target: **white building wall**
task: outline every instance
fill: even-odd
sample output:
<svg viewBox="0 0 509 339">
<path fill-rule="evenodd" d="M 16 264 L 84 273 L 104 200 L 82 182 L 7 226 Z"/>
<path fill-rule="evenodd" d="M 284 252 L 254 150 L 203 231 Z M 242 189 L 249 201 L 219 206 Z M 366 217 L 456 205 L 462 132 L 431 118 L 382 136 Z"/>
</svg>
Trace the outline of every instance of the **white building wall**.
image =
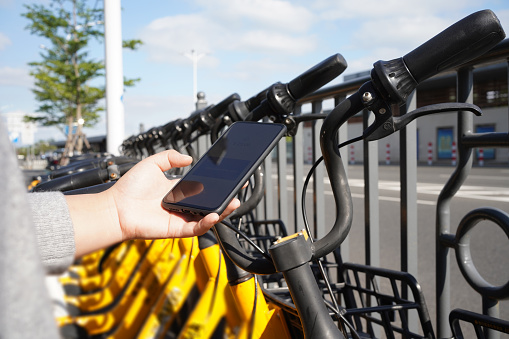
<svg viewBox="0 0 509 339">
<path fill-rule="evenodd" d="M 427 116 L 417 119 L 418 146 L 417 152 L 418 154 L 418 162 L 422 164 L 426 164 L 428 159 L 428 143 L 432 142 L 432 158 L 433 164 L 451 164 L 451 159 L 438 159 L 437 154 L 437 132 L 439 128 L 448 127 L 452 127 L 454 140 L 457 142 L 456 138 L 457 128 L 457 113 L 444 113 Z M 507 133 L 509 130 L 509 113 L 507 107 L 485 108 L 481 117 L 473 116 L 474 132 L 477 125 L 495 125 L 495 132 L 503 132 Z M 378 148 L 379 162 L 385 164 L 387 155 L 387 144 L 389 144 L 391 165 L 399 163 L 399 154 L 400 150 L 399 143 L 399 133 L 395 133 L 385 138 L 378 141 Z M 340 151 L 345 162 L 351 162 L 352 156 L 355 163 L 363 163 L 363 142 L 357 142 Z M 485 159 L 485 165 L 493 164 L 502 165 L 507 164 L 509 167 L 509 149 L 505 148 L 495 148 L 495 159 Z M 348 140 L 363 134 L 362 123 L 348 123 Z M 311 143 L 311 130 L 304 127 L 304 159 L 310 159 L 310 154 L 309 150 Z"/>
<path fill-rule="evenodd" d="M 7 128 L 11 142 L 17 147 L 22 146 L 30 145 L 34 144 L 35 138 L 35 133 L 37 130 L 35 123 L 27 123 L 23 121 L 23 118 L 26 114 L 23 112 L 9 112 L 5 113 L 2 113 L 1 116 Z"/>
</svg>

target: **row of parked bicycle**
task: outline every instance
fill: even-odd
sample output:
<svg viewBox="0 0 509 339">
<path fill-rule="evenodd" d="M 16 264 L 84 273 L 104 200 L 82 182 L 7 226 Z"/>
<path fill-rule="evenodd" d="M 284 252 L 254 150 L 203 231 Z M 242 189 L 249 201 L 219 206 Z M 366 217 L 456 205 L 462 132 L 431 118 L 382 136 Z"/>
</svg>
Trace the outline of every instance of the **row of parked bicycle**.
<svg viewBox="0 0 509 339">
<path fill-rule="evenodd" d="M 403 104 L 419 83 L 445 69 L 454 68 L 486 52 L 504 38 L 505 34 L 493 12 L 487 10 L 471 14 L 403 57 L 394 60 L 376 62 L 371 73 L 371 79 L 327 114 L 292 114 L 300 99 L 322 87 L 344 71 L 348 65 L 340 54 L 331 56 L 288 83 L 276 83 L 244 101 L 234 93 L 221 102 L 193 112 L 189 117 L 172 121 L 125 140 L 120 149 L 122 155 L 90 154 L 73 160 L 69 165 L 53 171 L 33 187 L 33 191 L 59 190 L 69 194 L 95 193 L 106 189 L 141 159 L 163 149 L 173 148 L 190 155 L 197 161 L 196 141 L 207 137 L 212 144 L 234 121 L 257 121 L 264 119 L 286 125 L 289 137 L 295 134 L 301 122 L 324 118 L 320 136 L 321 150 L 334 195 L 336 220 L 325 237 L 316 240 L 306 221 L 303 231 L 288 235 L 286 226 L 279 220 L 261 220 L 254 211 L 264 196 L 263 166 L 259 168 L 239 197 L 242 204 L 228 219 L 216 225 L 205 235 L 192 238 L 127 241 L 81 258 L 60 281 L 66 293 L 65 299 L 70 315 L 57 319 L 63 338 L 76 338 L 352 338 L 371 337 L 434 338 L 435 334 L 420 285 L 410 274 L 381 268 L 342 262 L 338 248 L 348 234 L 352 222 L 353 204 L 339 149 L 357 140 L 378 140 L 401 129 L 418 116 L 460 110 L 481 114 L 477 106 L 464 103 L 448 103 L 422 107 L 401 117 L 393 117 L 391 106 Z M 468 322 L 472 324 L 478 337 L 491 336 L 495 331 L 509 333 L 509 322 L 463 310 L 454 310 L 449 317 L 454 338 L 463 338 L 461 323 Z M 338 130 L 349 118 L 365 108 L 373 112 L 375 120 L 361 135 L 338 146 Z M 169 179 L 182 176 L 181 168 L 167 172 Z M 417 319 L 416 325 L 408 319 Z"/>
</svg>

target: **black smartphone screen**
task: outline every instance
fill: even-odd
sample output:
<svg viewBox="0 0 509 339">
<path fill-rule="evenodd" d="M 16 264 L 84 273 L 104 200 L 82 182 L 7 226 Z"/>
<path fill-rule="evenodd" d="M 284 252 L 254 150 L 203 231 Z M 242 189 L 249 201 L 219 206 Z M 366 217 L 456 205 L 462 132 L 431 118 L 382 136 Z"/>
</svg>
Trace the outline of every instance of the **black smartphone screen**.
<svg viewBox="0 0 509 339">
<path fill-rule="evenodd" d="M 221 213 L 240 188 L 277 143 L 287 129 L 282 124 L 246 122 L 237 122 L 232 125 L 212 146 L 163 199 L 163 207 L 175 211 L 198 213 L 203 214 L 213 212 Z"/>
</svg>

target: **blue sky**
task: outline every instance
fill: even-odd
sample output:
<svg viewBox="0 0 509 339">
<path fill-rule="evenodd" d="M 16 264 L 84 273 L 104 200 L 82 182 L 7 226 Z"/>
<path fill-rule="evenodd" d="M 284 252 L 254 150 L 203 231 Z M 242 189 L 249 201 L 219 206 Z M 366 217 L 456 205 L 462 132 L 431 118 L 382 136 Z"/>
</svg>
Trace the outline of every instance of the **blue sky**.
<svg viewBox="0 0 509 339">
<path fill-rule="evenodd" d="M 125 114 L 125 137 L 137 133 L 140 122 L 148 128 L 164 124 L 175 119 L 187 117 L 193 109 L 193 90 L 192 63 L 184 54 L 194 49 L 203 55 L 198 64 L 198 90 L 205 92 L 208 103 L 216 103 L 233 93 L 238 93 L 245 100 L 276 81 L 287 82 L 330 55 L 341 53 L 350 65 L 343 75 L 369 70 L 375 61 L 393 59 L 403 55 L 464 16 L 481 9 L 491 8 L 499 18 L 505 30 L 509 33 L 509 2 L 505 0 L 366 0 L 362 1 L 340 0 L 191 0 L 185 1 L 123 0 L 122 5 L 123 39 L 137 38 L 144 41 L 144 45 L 136 52 L 125 51 L 123 57 L 124 75 L 131 78 L 140 77 L 141 81 L 134 88 L 127 88 L 124 96 Z M 29 22 L 20 15 L 24 10 L 23 3 L 49 4 L 47 0 L 34 1 L 0 0 L 0 113 L 15 112 L 33 113 L 38 107 L 31 90 L 33 84 L 27 63 L 40 60 L 40 44 L 48 43 L 43 39 L 33 36 L 24 28 Z M 39 128 L 37 138 L 63 139 L 63 135 L 56 129 Z M 105 134 L 105 115 L 100 124 L 86 131 L 88 136 Z M 91 46 L 91 55 L 98 59 L 104 57 L 103 46 Z M 331 83 L 344 81 L 342 75 Z M 91 7 L 97 0 L 90 0 Z"/>
</svg>

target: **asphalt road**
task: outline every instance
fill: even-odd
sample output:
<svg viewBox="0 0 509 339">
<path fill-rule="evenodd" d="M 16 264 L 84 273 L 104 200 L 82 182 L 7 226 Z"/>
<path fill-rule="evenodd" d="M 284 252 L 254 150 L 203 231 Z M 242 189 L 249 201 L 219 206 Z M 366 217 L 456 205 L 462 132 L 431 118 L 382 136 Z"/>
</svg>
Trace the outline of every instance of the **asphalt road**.
<svg viewBox="0 0 509 339">
<path fill-rule="evenodd" d="M 415 275 L 422 287 L 435 328 L 435 220 L 437 197 L 453 171 L 453 167 L 418 167 L 417 203 L 418 233 L 417 247 L 418 263 L 418 270 Z M 460 221 L 469 211 L 484 206 L 494 207 L 509 213 L 509 165 L 504 168 L 489 168 L 483 167 L 473 168 L 468 178 L 451 203 L 451 233 L 455 232 Z M 379 166 L 379 211 L 380 267 L 400 270 L 400 202 L 399 167 L 393 166 Z M 484 279 L 496 286 L 509 282 L 509 239 L 502 230 L 492 223 L 482 222 L 475 227 L 471 240 L 471 248 L 474 264 Z M 364 188 L 362 166 L 349 166 L 348 175 L 354 202 L 354 222 L 348 240 L 349 248 L 347 261 L 365 264 L 364 215 Z M 451 308 L 462 308 L 481 313 L 481 298 L 466 282 L 458 268 L 454 254 L 451 254 Z M 326 225 L 332 225 L 335 217 L 335 211 L 332 193 L 328 184 L 328 178 L 324 178 Z M 288 167 L 289 211 L 293 210 L 293 175 Z M 501 301 L 500 306 L 500 318 L 509 319 L 509 301 Z M 293 231 L 293 212 L 289 212 L 289 219 L 287 227 Z M 308 206 L 312 205 L 311 194 L 309 194 Z M 312 219 L 312 211 L 308 210 L 308 219 Z M 297 229 L 304 228 L 298 225 Z"/>
</svg>

